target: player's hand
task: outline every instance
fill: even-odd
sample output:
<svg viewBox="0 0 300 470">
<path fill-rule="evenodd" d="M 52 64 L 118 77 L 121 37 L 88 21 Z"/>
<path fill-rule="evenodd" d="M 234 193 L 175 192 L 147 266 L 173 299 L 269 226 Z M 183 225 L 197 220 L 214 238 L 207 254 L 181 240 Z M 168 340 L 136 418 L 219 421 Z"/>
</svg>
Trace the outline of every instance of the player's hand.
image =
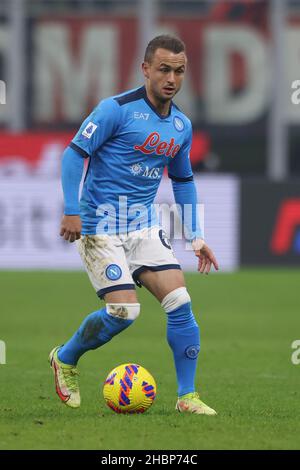
<svg viewBox="0 0 300 470">
<path fill-rule="evenodd" d="M 194 240 L 192 243 L 195 255 L 199 258 L 198 265 L 198 271 L 201 273 L 209 274 L 212 264 L 217 271 L 219 268 L 218 263 L 211 249 L 207 246 L 203 240 Z"/>
<path fill-rule="evenodd" d="M 62 219 L 61 224 L 60 236 L 62 236 L 66 241 L 73 242 L 76 240 L 80 239 L 81 235 L 81 228 L 82 230 L 81 220 L 79 215 L 64 215 Z"/>
</svg>

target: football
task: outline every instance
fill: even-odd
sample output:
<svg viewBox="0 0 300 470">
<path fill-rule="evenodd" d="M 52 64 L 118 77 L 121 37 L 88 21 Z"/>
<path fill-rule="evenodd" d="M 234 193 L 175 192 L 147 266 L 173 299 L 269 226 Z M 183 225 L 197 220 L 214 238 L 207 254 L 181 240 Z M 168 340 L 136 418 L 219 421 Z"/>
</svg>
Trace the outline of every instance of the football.
<svg viewBox="0 0 300 470">
<path fill-rule="evenodd" d="M 137 364 L 129 363 L 120 365 L 113 369 L 108 375 L 103 388 L 103 394 L 106 403 L 114 412 L 124 414 L 144 413 L 152 405 L 156 395 L 156 384 L 152 375 L 143 367 Z"/>
</svg>

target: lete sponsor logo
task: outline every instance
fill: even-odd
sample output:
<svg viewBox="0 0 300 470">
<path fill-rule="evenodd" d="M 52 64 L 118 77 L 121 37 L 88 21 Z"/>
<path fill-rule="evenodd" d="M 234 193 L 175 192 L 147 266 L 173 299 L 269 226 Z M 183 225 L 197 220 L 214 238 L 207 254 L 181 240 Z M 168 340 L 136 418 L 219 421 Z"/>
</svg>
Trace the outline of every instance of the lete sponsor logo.
<svg viewBox="0 0 300 470">
<path fill-rule="evenodd" d="M 170 142 L 162 141 L 158 132 L 152 132 L 145 140 L 142 145 L 135 145 L 133 149 L 138 150 L 147 155 L 155 153 L 157 155 L 164 155 L 168 157 L 174 158 L 180 149 L 181 145 L 177 143 L 175 146 L 175 141 L 173 137 L 168 141 Z"/>
</svg>

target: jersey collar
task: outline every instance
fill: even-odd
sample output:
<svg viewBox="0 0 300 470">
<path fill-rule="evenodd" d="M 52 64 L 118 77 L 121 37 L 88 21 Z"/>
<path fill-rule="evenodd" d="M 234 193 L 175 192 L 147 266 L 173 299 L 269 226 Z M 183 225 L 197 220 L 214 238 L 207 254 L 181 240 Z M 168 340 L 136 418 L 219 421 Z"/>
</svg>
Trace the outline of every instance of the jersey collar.
<svg viewBox="0 0 300 470">
<path fill-rule="evenodd" d="M 170 117 L 172 110 L 173 102 L 171 101 L 168 115 L 161 115 L 154 106 L 148 98 L 147 95 L 145 86 L 144 85 L 141 89 L 143 93 L 143 96 L 144 100 L 147 104 L 155 113 L 160 119 L 167 119 Z"/>
</svg>

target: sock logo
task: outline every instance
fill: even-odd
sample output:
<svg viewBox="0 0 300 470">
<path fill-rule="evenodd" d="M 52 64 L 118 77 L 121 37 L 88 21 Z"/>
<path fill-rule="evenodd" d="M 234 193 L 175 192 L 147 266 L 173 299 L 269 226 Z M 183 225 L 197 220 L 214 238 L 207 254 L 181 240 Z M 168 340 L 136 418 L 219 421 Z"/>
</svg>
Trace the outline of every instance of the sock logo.
<svg viewBox="0 0 300 470">
<path fill-rule="evenodd" d="M 200 346 L 198 345 L 192 345 L 188 347 L 187 347 L 185 351 L 186 356 L 190 359 L 196 359 L 200 351 Z"/>
</svg>

